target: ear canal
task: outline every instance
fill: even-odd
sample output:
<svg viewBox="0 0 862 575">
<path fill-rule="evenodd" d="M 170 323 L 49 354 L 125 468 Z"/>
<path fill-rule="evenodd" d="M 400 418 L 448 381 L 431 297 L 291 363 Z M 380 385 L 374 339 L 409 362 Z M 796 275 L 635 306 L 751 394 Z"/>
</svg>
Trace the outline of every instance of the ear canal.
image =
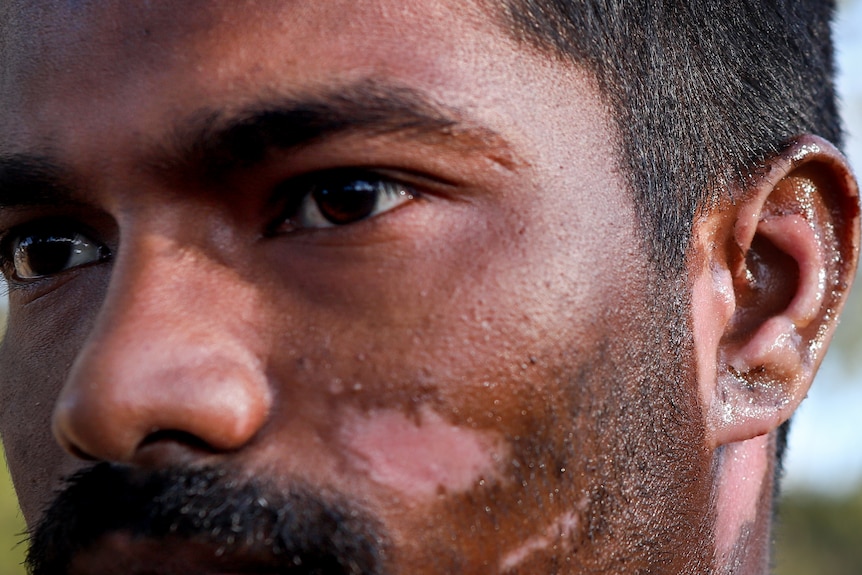
<svg viewBox="0 0 862 575">
<path fill-rule="evenodd" d="M 757 231 L 784 253 L 791 257 L 796 263 L 798 274 L 795 296 L 786 309 L 785 313 L 797 327 L 807 327 L 816 317 L 825 300 L 827 282 L 824 276 L 827 270 L 822 244 L 818 235 L 824 233 L 815 229 L 817 224 L 797 214 L 770 216 L 759 223 Z"/>
<path fill-rule="evenodd" d="M 747 264 L 743 272 L 745 285 L 737 288 L 738 295 L 737 321 L 743 325 L 733 327 L 750 332 L 743 345 L 730 353 L 726 361 L 740 374 L 754 370 L 769 371 L 794 380 L 791 373 L 805 378 L 812 366 L 809 351 L 802 341 L 804 331 L 815 321 L 826 299 L 826 262 L 815 222 L 793 213 L 767 216 L 757 224 L 757 230 L 746 257 Z"/>
<path fill-rule="evenodd" d="M 721 360 L 717 367 L 726 371 L 716 377 L 723 407 L 720 434 L 724 442 L 737 441 L 766 433 L 786 419 L 807 391 L 815 369 L 814 361 L 808 348 L 805 328 L 811 324 L 823 299 L 824 283 L 812 277 L 807 265 L 816 266 L 818 249 L 812 247 L 802 248 L 794 242 L 808 243 L 815 237 L 812 229 L 800 230 L 794 216 L 780 216 L 760 223 L 745 259 L 746 264 L 734 277 L 736 300 L 735 312 L 721 341 Z M 785 234 L 787 227 L 792 227 L 797 235 L 789 239 Z M 786 250 L 785 240 L 793 244 L 791 256 Z M 795 258 L 803 255 L 810 258 L 802 263 Z M 805 285 L 813 278 L 815 286 Z"/>
</svg>

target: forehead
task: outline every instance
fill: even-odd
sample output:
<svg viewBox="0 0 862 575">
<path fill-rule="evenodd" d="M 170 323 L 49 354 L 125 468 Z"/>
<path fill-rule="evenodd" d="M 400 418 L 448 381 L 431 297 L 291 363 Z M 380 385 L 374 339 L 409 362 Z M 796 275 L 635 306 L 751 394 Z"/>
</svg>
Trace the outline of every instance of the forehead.
<svg viewBox="0 0 862 575">
<path fill-rule="evenodd" d="M 471 86 L 470 77 L 452 78 L 453 69 L 462 69 L 466 75 L 490 63 L 486 54 L 499 48 L 503 36 L 492 15 L 467 2 L 402 3 L 392 0 L 352 1 L 236 1 L 136 2 L 55 2 L 9 8 L 3 34 L 2 95 L 6 112 L 2 119 L 5 134 L 19 132 L 18 120 L 25 119 L 29 128 L 43 119 L 41 133 L 58 132 L 66 120 L 98 108 L 105 119 L 113 112 L 152 119 L 153 110 L 163 112 L 214 104 L 239 106 L 270 93 L 281 94 L 306 90 L 336 81 L 344 83 L 364 77 L 409 79 L 410 85 L 446 91 L 446 86 Z"/>
<path fill-rule="evenodd" d="M 6 31 L 10 36 L 7 48 L 11 53 L 24 56 L 16 65 L 30 68 L 30 73 L 45 74 L 44 65 L 54 65 L 50 81 L 56 82 L 56 73 L 91 74 L 97 66 L 99 76 L 122 76 L 130 62 L 157 70 L 176 61 L 191 62 L 202 53 L 217 56 L 243 57 L 248 63 L 280 56 L 285 59 L 311 58 L 323 48 L 329 60 L 354 60 L 350 57 L 360 50 L 363 54 L 401 52 L 412 46 L 403 44 L 407 35 L 399 32 L 400 26 L 420 43 L 432 49 L 442 41 L 490 29 L 493 17 L 467 1 L 454 6 L 438 1 L 401 4 L 392 0 L 328 0 L 324 2 L 263 0 L 189 0 L 178 2 L 160 0 L 133 3 L 107 0 L 99 2 L 55 2 L 9 8 Z M 241 48 L 256 38 L 267 41 L 267 46 L 259 45 L 246 52 Z M 328 36 L 339 41 L 321 44 Z M 176 53 L 182 47 L 186 53 Z"/>
<path fill-rule="evenodd" d="M 18 9 L 8 8 L 2 40 L 5 44 L 0 73 L 0 154 L 45 154 L 85 175 L 102 178 L 121 173 L 126 179 L 148 150 L 169 139 L 179 126 L 206 113 L 232 113 L 281 97 L 302 97 L 368 81 L 406 87 L 433 103 L 440 103 L 501 138 L 530 169 L 556 178 L 563 166 L 577 166 L 579 187 L 585 187 L 584 170 L 601 179 L 617 177 L 612 122 L 591 73 L 519 44 L 505 29 L 505 18 L 486 8 L 483 1 L 439 0 L 405 3 L 400 0 L 240 0 L 116 2 L 20 2 Z M 613 197 L 614 203 L 629 204 L 629 198 Z"/>
</svg>

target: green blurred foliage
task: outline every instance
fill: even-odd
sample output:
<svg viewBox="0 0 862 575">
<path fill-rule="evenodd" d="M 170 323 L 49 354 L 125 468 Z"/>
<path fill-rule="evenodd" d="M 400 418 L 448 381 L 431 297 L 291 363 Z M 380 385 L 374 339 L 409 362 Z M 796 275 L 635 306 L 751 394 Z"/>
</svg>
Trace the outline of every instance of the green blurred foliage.
<svg viewBox="0 0 862 575">
<path fill-rule="evenodd" d="M 831 497 L 809 493 L 789 493 L 781 503 L 776 531 L 777 545 L 775 553 L 775 575 L 809 575 L 816 574 L 839 575 L 862 575 L 862 485 L 854 493 L 841 497 Z"/>
<path fill-rule="evenodd" d="M 24 575 L 26 571 L 22 564 L 26 550 L 24 521 L 19 509 L 7 468 L 4 453 L 0 467 L 0 575 Z"/>
</svg>

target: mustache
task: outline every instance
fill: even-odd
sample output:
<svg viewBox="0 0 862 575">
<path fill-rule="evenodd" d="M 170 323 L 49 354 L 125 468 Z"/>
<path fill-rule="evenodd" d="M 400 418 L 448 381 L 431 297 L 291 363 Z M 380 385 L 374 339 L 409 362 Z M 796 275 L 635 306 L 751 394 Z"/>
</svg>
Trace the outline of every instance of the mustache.
<svg viewBox="0 0 862 575">
<path fill-rule="evenodd" d="M 33 531 L 26 561 L 31 575 L 57 575 L 66 573 L 75 555 L 97 544 L 100 538 L 112 533 L 124 532 L 136 537 L 154 539 L 177 538 L 213 547 L 216 556 L 228 558 L 234 555 L 265 558 L 267 569 L 290 574 L 386 575 L 383 564 L 386 543 L 381 526 L 368 514 L 340 496 L 323 495 L 318 489 L 296 484 L 285 490 L 275 489 L 259 480 L 240 480 L 225 469 L 213 467 L 199 469 L 175 468 L 147 471 L 109 463 L 101 463 L 70 476 Z"/>
</svg>

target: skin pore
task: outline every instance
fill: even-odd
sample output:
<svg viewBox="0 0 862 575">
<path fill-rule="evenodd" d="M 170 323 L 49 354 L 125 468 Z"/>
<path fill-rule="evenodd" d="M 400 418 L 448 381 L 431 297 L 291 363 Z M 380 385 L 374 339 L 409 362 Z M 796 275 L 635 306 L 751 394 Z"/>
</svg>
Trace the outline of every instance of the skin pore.
<svg viewBox="0 0 862 575">
<path fill-rule="evenodd" d="M 641 243 L 641 231 L 619 162 L 613 120 L 590 73 L 513 41 L 483 8 L 462 2 L 224 2 L 64 3 L 7 18 L 0 90 L 0 242 L 10 283 L 10 320 L 0 354 L 0 430 L 27 523 L 36 527 L 64 477 L 79 471 L 78 493 L 129 492 L 145 502 L 112 518 L 113 502 L 95 515 L 91 533 L 67 549 L 75 573 L 209 572 L 275 570 L 276 531 L 289 555 L 346 573 L 720 573 L 750 546 L 765 548 L 768 538 L 772 429 L 790 413 L 768 412 L 769 426 L 720 426 L 711 415 L 720 407 L 723 335 L 737 308 L 727 256 L 735 211 L 705 212 L 689 278 L 656 279 Z M 347 225 L 330 226 L 324 191 L 346 184 L 381 185 L 388 203 Z M 14 258 L 19 247 L 84 238 L 83 263 L 28 279 Z M 170 522 L 198 496 L 192 484 L 227 504 L 208 521 Z M 849 221 L 834 221 L 842 200 L 828 200 L 816 212 L 837 231 L 828 243 L 856 240 Z M 825 148 L 804 155 L 817 191 L 821 170 L 842 170 Z M 47 515 L 55 527 L 94 500 L 68 495 Z M 270 503 L 282 500 L 299 520 L 255 520 Z M 847 263 L 833 264 L 836 281 L 847 283 L 854 259 L 848 247 Z M 749 483 L 733 513 L 717 525 L 741 481 Z M 823 343 L 832 329 L 815 313 L 811 325 Z M 692 299 L 714 303 L 718 313 L 688 311 Z M 231 541 L 221 523 L 236 514 L 241 525 Z M 764 180 L 772 187 L 796 166 L 789 163 Z M 754 553 L 744 572 L 758 573 L 767 557 Z M 831 311 L 839 309 L 843 291 L 821 296 Z M 349 517 L 343 531 L 326 530 L 332 517 Z M 151 516 L 169 516 L 164 533 L 149 525 Z M 836 193 L 852 196 L 849 180 Z"/>
</svg>

